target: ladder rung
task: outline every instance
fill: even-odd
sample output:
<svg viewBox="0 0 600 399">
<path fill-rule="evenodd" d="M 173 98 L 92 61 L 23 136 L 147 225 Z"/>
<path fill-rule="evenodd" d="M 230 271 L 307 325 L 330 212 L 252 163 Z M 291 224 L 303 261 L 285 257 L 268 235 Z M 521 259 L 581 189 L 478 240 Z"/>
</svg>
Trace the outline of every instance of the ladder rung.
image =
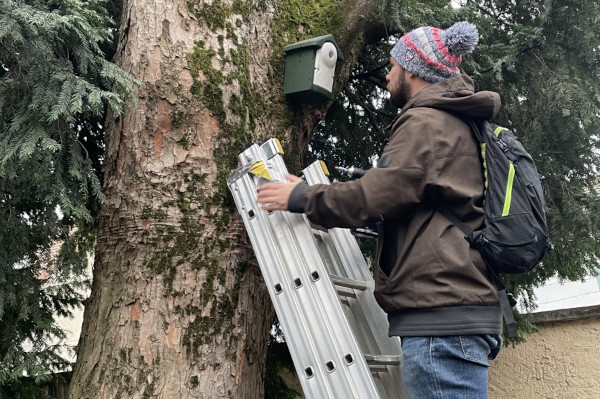
<svg viewBox="0 0 600 399">
<path fill-rule="evenodd" d="M 378 373 L 383 372 L 389 372 L 387 366 L 395 366 L 400 364 L 400 357 L 393 355 L 370 355 L 366 354 L 364 356 L 370 371 L 373 376 L 379 377 Z"/>
<path fill-rule="evenodd" d="M 348 278 L 335 275 L 330 275 L 331 279 L 333 283 L 336 287 L 342 287 L 349 288 L 362 291 L 366 291 L 367 284 L 363 281 L 350 279 Z"/>
<path fill-rule="evenodd" d="M 365 354 L 364 356 L 366 361 L 369 366 L 378 366 L 399 365 L 400 363 L 400 357 L 396 355 L 375 355 Z"/>
<path fill-rule="evenodd" d="M 336 286 L 335 288 L 337 293 L 340 298 L 340 299 L 344 298 L 356 298 L 356 294 L 355 290 L 346 287 L 340 286 Z"/>
<path fill-rule="evenodd" d="M 372 375 L 376 376 L 380 375 L 378 373 L 384 372 L 388 372 L 388 370 L 386 366 L 378 365 L 368 365 L 369 369 Z"/>
<path fill-rule="evenodd" d="M 325 228 L 321 226 L 311 223 L 310 224 L 311 227 L 314 235 L 318 234 L 318 232 L 328 232 L 328 229 Z"/>
</svg>

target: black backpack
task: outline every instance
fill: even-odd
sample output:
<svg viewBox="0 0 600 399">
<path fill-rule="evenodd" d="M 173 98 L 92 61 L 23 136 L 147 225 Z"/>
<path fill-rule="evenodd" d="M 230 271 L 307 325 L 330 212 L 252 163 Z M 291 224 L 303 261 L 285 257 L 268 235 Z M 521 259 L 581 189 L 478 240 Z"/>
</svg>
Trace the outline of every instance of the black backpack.
<svg viewBox="0 0 600 399">
<path fill-rule="evenodd" d="M 474 231 L 467 225 L 461 222 L 451 209 L 443 205 L 437 209 L 454 224 L 461 229 L 471 246 L 479 250 L 499 289 L 499 296 L 510 337 L 516 336 L 516 324 L 511 310 L 507 293 L 497 274 L 505 273 L 515 274 L 528 272 L 540 262 L 551 247 L 545 214 L 545 202 L 540 178 L 533 159 L 510 130 L 486 121 L 463 120 L 468 123 L 475 138 L 480 144 L 485 186 L 484 205 L 484 226 L 479 230 Z"/>
</svg>

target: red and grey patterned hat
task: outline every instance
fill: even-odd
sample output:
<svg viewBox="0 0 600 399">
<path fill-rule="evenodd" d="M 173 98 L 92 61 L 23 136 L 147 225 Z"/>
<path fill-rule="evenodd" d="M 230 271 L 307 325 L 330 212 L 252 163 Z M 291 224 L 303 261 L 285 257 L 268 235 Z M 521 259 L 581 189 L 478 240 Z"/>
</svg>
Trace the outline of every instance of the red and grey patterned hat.
<svg viewBox="0 0 600 399">
<path fill-rule="evenodd" d="M 477 28 L 472 24 L 466 21 L 461 21 L 444 30 L 433 27 L 420 27 L 404 35 L 396 44 L 389 54 L 406 70 L 431 83 L 437 83 L 460 73 L 459 66 L 462 60 L 462 56 L 472 52 L 479 39 Z"/>
</svg>

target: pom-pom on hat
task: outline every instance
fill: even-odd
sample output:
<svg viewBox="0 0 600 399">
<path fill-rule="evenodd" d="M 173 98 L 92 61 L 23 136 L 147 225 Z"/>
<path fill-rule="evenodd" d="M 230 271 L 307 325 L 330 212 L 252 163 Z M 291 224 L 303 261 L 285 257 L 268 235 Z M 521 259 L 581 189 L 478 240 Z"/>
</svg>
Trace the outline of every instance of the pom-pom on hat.
<svg viewBox="0 0 600 399">
<path fill-rule="evenodd" d="M 472 52 L 479 40 L 479 36 L 476 26 L 466 21 L 461 21 L 444 30 L 433 27 L 420 27 L 404 35 L 396 44 L 389 54 L 406 70 L 431 83 L 437 83 L 460 73 L 459 66 L 462 60 L 462 56 Z"/>
</svg>

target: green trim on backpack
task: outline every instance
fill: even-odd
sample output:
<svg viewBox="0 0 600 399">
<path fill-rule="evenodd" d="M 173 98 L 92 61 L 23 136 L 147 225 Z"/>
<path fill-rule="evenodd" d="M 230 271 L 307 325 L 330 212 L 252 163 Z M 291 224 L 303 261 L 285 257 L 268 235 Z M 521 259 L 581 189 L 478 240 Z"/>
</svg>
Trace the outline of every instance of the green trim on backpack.
<svg viewBox="0 0 600 399">
<path fill-rule="evenodd" d="M 501 126 L 497 126 L 495 130 L 494 131 L 494 135 L 497 136 L 499 135 L 501 131 L 505 130 L 509 130 L 508 129 Z"/>
<path fill-rule="evenodd" d="M 502 216 L 506 216 L 509 215 L 512 198 L 512 191 L 515 174 L 514 162 L 510 161 L 505 192 L 504 204 L 503 207 Z M 508 131 L 508 129 L 501 126 L 497 126 L 494 131 L 494 134 L 497 138 L 502 131 Z M 485 153 L 483 153 L 483 159 L 485 159 Z M 485 164 L 484 167 L 485 170 Z"/>
<path fill-rule="evenodd" d="M 502 216 L 506 216 L 509 215 L 512 198 L 512 192 L 515 173 L 514 163 L 510 160 L 506 187 L 504 204 L 503 209 Z"/>
</svg>

